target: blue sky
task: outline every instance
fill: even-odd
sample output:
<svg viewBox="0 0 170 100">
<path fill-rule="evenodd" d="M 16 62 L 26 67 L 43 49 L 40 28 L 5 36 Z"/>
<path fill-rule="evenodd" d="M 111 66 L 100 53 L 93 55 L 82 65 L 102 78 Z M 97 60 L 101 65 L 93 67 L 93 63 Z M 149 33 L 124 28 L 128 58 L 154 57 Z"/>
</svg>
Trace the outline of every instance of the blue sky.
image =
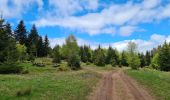
<svg viewBox="0 0 170 100">
<path fill-rule="evenodd" d="M 89 45 L 93 48 L 96 48 L 100 43 L 105 49 L 110 45 L 120 50 L 126 49 L 126 46 L 129 41 L 133 41 L 138 44 L 139 51 L 144 51 L 149 50 L 163 43 L 165 40 L 170 41 L 170 0 L 26 0 L 28 1 L 22 0 L 0 0 L 0 10 L 3 14 L 3 17 L 9 22 L 10 22 L 14 29 L 20 20 L 24 20 L 28 31 L 31 28 L 32 24 L 36 24 L 40 35 L 44 36 L 46 33 L 49 37 L 51 46 L 53 47 L 57 44 L 63 45 L 65 39 L 69 34 L 73 34 L 77 37 L 79 46 L 85 44 Z"/>
</svg>

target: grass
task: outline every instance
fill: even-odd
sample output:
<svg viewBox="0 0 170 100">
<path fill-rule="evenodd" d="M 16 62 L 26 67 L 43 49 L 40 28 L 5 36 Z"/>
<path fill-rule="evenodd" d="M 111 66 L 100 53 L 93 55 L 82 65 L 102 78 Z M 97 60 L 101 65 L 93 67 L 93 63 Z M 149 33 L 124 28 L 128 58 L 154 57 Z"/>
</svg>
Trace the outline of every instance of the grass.
<svg viewBox="0 0 170 100">
<path fill-rule="evenodd" d="M 86 67 L 92 69 L 100 71 L 108 71 L 116 69 L 117 68 L 110 65 L 101 66 L 97 66 L 93 64 L 88 64 L 82 63 L 81 65 L 82 67 Z"/>
<path fill-rule="evenodd" d="M 88 95 L 92 91 L 92 87 L 96 84 L 101 77 L 96 73 L 90 72 L 86 70 L 73 71 L 69 71 L 63 72 L 59 71 L 55 68 L 51 66 L 41 67 L 35 67 L 31 65 L 33 64 L 27 63 L 23 63 L 25 64 L 20 64 L 26 67 L 24 68 L 30 72 L 27 74 L 5 74 L 7 75 L 0 74 L 0 96 L 1 100 L 86 100 Z"/>
<path fill-rule="evenodd" d="M 158 100 L 170 100 L 170 74 L 169 72 L 165 72 L 149 69 L 133 70 L 128 69 L 124 71 L 127 73 L 127 74 L 135 79 L 141 84 L 145 86 L 146 86 L 147 89 L 150 90 L 150 91 L 154 97 L 155 96 Z"/>
</svg>

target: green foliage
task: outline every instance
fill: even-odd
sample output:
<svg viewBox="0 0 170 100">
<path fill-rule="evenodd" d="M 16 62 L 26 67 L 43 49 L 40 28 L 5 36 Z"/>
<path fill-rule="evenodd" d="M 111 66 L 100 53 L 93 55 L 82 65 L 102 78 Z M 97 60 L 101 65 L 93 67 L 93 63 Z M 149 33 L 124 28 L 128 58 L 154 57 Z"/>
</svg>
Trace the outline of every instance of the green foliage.
<svg viewBox="0 0 170 100">
<path fill-rule="evenodd" d="M 89 47 L 85 45 L 83 46 L 81 46 L 80 49 L 80 53 L 81 61 L 85 63 L 87 62 L 91 62 L 92 55 L 91 52 L 90 47 Z"/>
<path fill-rule="evenodd" d="M 17 73 L 21 73 L 23 69 L 23 67 L 21 66 L 19 66 L 15 64 L 11 64 L 5 63 L 6 64 L 1 64 L 0 67 L 0 74 L 4 74 Z"/>
<path fill-rule="evenodd" d="M 134 55 L 130 57 L 129 55 L 128 62 L 129 66 L 133 69 L 139 69 L 140 64 L 140 60 L 138 56 L 137 55 Z"/>
<path fill-rule="evenodd" d="M 151 91 L 149 92 L 154 95 L 152 96 L 155 96 L 157 100 L 170 100 L 170 84 L 169 86 L 170 80 L 170 73 L 168 72 L 159 71 L 155 70 L 151 69 L 153 70 L 149 69 L 145 68 L 146 69 L 136 70 L 126 70 L 127 74 L 134 78 L 135 79 L 140 83 L 146 88 Z"/>
<path fill-rule="evenodd" d="M 153 58 L 151 62 L 151 65 L 150 66 L 155 69 L 161 69 L 159 67 L 158 58 L 159 60 L 159 55 L 160 54 L 156 53 Z"/>
<path fill-rule="evenodd" d="M 123 51 L 121 54 L 121 58 L 120 62 L 122 66 L 128 66 L 127 60 L 128 54 L 127 55 L 126 51 Z"/>
<path fill-rule="evenodd" d="M 133 42 L 129 42 L 127 47 L 128 51 L 128 62 L 129 66 L 133 69 L 138 69 L 140 65 L 140 60 L 137 54 L 137 45 Z"/>
<path fill-rule="evenodd" d="M 95 65 L 100 66 L 104 66 L 105 64 L 105 53 L 103 49 L 102 48 L 101 49 L 99 45 L 98 49 L 96 49 L 93 53 L 93 61 Z"/>
<path fill-rule="evenodd" d="M 74 70 L 80 69 L 80 59 L 79 55 L 75 54 L 73 54 L 69 56 L 68 61 L 68 66 L 72 67 L 70 68 Z"/>
<path fill-rule="evenodd" d="M 106 64 L 111 64 L 113 66 L 119 65 L 119 54 L 117 50 L 112 48 L 113 47 L 109 47 L 108 51 L 107 49 L 106 62 L 105 60 Z"/>
<path fill-rule="evenodd" d="M 146 57 L 145 55 L 146 62 L 146 66 L 149 66 L 151 62 L 151 53 L 148 51 L 146 51 Z"/>
<path fill-rule="evenodd" d="M 56 45 L 53 49 L 53 62 L 56 63 L 60 63 L 61 61 L 60 46 L 58 45 Z"/>
<path fill-rule="evenodd" d="M 48 37 L 46 34 L 44 42 L 44 56 L 47 56 L 49 53 L 49 48 L 50 50 Z"/>
<path fill-rule="evenodd" d="M 140 59 L 140 63 L 141 61 L 140 66 L 141 67 L 145 67 L 146 65 L 145 57 L 143 53 L 140 54 L 140 52 L 138 55 Z"/>
<path fill-rule="evenodd" d="M 16 43 L 14 39 L 11 34 L 13 34 L 10 32 L 12 32 L 10 28 L 11 28 L 10 25 L 11 24 L 6 25 L 5 23 L 3 22 L 1 22 L 2 25 L 0 25 L 0 26 L 4 25 L 5 25 L 7 26 L 3 26 L 5 27 L 0 27 L 0 63 L 8 62 L 9 63 L 15 63 L 18 59 L 17 53 L 18 55 L 18 53 L 16 49 Z"/>
<path fill-rule="evenodd" d="M 72 35 L 71 35 L 66 39 L 66 43 L 63 47 L 62 50 L 62 54 L 65 59 L 66 57 L 67 63 L 68 61 L 68 66 L 69 66 L 73 69 L 79 69 L 80 67 L 80 59 L 79 52 L 79 48 L 77 44 L 76 38 Z"/>
<path fill-rule="evenodd" d="M 37 56 L 37 48 L 39 40 L 39 36 L 35 25 L 33 25 L 31 29 L 30 34 L 28 36 L 28 45 L 27 43 L 28 47 L 27 46 L 29 54 L 32 54 L 33 56 Z"/>
<path fill-rule="evenodd" d="M 40 57 L 44 57 L 45 55 L 44 51 L 45 53 L 45 50 L 43 40 L 41 36 L 40 35 L 38 40 L 37 47 L 37 56 Z"/>
<path fill-rule="evenodd" d="M 162 48 L 160 49 L 158 58 L 158 62 L 160 66 L 160 70 L 166 71 L 170 71 L 170 48 L 166 42 L 165 42 Z"/>
<path fill-rule="evenodd" d="M 22 45 L 18 43 L 17 42 L 16 47 L 18 53 L 19 61 L 21 61 L 25 60 L 26 56 L 26 46 L 24 45 Z"/>
<path fill-rule="evenodd" d="M 15 31 L 14 31 L 16 42 L 17 40 L 20 44 L 25 45 L 27 44 L 27 32 L 25 27 L 24 22 L 25 21 L 21 20 L 18 25 Z"/>
</svg>

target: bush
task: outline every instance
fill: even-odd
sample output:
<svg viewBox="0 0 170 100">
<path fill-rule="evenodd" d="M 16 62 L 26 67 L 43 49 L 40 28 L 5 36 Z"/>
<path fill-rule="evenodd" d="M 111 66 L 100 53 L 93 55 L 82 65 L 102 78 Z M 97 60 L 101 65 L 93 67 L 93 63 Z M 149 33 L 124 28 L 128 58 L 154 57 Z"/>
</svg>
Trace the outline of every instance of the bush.
<svg viewBox="0 0 170 100">
<path fill-rule="evenodd" d="M 30 95 L 32 90 L 31 88 L 25 88 L 27 89 L 22 89 L 18 91 L 17 90 L 16 96 L 21 96 Z"/>
<path fill-rule="evenodd" d="M 137 55 L 133 55 L 135 56 L 129 57 L 128 63 L 131 68 L 136 70 L 139 69 L 140 64 L 140 60 L 138 56 Z"/>
<path fill-rule="evenodd" d="M 29 72 L 29 70 L 24 70 L 20 73 L 24 74 L 28 74 Z"/>
<path fill-rule="evenodd" d="M 0 74 L 4 74 L 17 73 L 21 73 L 23 69 L 23 67 L 21 66 L 19 66 L 15 64 L 1 64 L 0 67 Z"/>
<path fill-rule="evenodd" d="M 86 65 L 90 65 L 91 63 L 90 62 L 86 62 Z"/>
<path fill-rule="evenodd" d="M 160 69 L 159 66 L 158 60 L 159 58 L 158 59 L 159 55 L 158 53 L 156 54 L 155 54 L 151 62 L 151 65 L 150 66 L 155 69 Z"/>
<path fill-rule="evenodd" d="M 69 67 L 65 66 L 61 65 L 63 66 L 59 66 L 58 70 L 61 71 L 66 71 L 70 70 Z"/>
<path fill-rule="evenodd" d="M 74 70 L 80 69 L 80 57 L 78 55 L 74 54 L 70 55 L 70 57 L 68 59 L 68 66 L 72 67 L 70 68 Z"/>
</svg>

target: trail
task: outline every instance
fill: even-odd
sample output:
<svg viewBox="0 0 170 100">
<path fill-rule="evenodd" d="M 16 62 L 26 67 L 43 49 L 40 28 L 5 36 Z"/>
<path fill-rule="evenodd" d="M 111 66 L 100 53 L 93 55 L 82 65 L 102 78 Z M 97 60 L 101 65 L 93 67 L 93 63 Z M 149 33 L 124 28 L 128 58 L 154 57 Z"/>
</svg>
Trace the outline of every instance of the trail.
<svg viewBox="0 0 170 100">
<path fill-rule="evenodd" d="M 115 70 L 107 72 L 103 72 L 102 74 L 103 76 L 101 80 L 94 90 L 90 97 L 89 96 L 89 100 L 155 100 L 148 92 L 141 87 L 131 78 L 125 74 L 123 72 L 120 68 L 119 70 Z"/>
</svg>

